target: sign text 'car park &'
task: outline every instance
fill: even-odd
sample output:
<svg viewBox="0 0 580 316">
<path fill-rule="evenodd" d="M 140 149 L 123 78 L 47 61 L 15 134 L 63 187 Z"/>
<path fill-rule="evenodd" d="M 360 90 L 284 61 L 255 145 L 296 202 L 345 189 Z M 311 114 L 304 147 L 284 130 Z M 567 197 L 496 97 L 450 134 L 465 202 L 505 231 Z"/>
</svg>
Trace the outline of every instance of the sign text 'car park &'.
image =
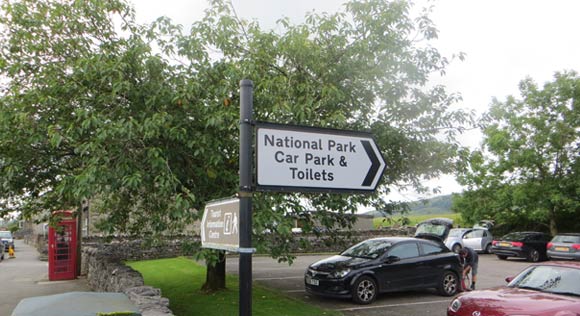
<svg viewBox="0 0 580 316">
<path fill-rule="evenodd" d="M 374 191 L 381 177 L 385 167 L 385 163 L 379 150 L 371 134 L 359 132 L 265 123 L 259 123 L 257 129 L 257 190 L 288 191 Z"/>
</svg>

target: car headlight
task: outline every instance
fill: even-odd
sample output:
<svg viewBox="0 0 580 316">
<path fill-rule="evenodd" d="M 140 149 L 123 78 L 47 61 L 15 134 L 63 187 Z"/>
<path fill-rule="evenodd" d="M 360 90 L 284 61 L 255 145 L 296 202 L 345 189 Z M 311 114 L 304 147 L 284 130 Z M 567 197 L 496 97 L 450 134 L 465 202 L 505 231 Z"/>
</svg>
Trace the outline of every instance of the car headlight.
<svg viewBox="0 0 580 316">
<path fill-rule="evenodd" d="M 450 305 L 449 308 L 451 311 L 456 312 L 460 309 L 462 304 L 460 300 L 458 299 L 454 299 Z"/>
<path fill-rule="evenodd" d="M 349 269 L 344 269 L 342 270 L 338 270 L 331 273 L 329 275 L 330 278 L 335 278 L 337 279 L 345 277 L 351 270 Z"/>
</svg>

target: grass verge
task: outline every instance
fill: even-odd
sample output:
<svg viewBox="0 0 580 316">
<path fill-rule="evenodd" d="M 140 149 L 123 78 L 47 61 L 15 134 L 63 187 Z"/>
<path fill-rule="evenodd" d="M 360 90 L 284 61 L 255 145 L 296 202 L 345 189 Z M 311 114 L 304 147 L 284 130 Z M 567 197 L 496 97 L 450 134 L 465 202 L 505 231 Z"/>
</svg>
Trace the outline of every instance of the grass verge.
<svg viewBox="0 0 580 316">
<path fill-rule="evenodd" d="M 206 268 L 187 258 L 177 258 L 129 262 L 127 264 L 142 274 L 146 285 L 161 288 L 163 296 L 169 298 L 171 311 L 177 316 L 191 316 L 195 315 L 212 316 L 238 315 L 239 292 L 238 277 L 234 275 L 227 275 L 226 280 L 227 289 L 213 294 L 205 294 L 200 290 L 206 276 Z M 321 315 L 336 316 L 343 315 L 335 311 L 324 310 L 286 296 L 276 291 L 253 284 L 252 315 L 259 316 L 316 316 Z"/>
</svg>

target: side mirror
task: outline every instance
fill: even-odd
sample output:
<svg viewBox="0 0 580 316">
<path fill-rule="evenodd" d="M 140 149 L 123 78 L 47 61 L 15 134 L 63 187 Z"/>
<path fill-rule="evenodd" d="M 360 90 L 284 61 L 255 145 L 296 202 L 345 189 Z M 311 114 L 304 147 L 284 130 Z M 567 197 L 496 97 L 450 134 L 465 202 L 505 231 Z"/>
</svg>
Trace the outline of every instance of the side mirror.
<svg viewBox="0 0 580 316">
<path fill-rule="evenodd" d="M 509 283 L 515 278 L 513 277 L 506 277 L 505 280 L 508 284 Z"/>
<path fill-rule="evenodd" d="M 396 256 L 388 256 L 385 261 L 388 264 L 400 261 L 400 258 Z"/>
</svg>

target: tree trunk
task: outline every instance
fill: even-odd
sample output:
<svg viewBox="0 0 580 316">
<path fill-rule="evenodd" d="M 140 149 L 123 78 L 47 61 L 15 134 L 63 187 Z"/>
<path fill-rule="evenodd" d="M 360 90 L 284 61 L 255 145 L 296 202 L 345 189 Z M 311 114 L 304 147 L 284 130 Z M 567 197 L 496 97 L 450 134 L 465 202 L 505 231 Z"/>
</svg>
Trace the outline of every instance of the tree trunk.
<svg viewBox="0 0 580 316">
<path fill-rule="evenodd" d="M 549 217 L 549 222 L 550 232 L 552 236 L 555 236 L 558 232 L 556 220 L 557 208 L 557 206 L 555 206 L 550 210 Z"/>
<path fill-rule="evenodd" d="M 226 259 L 224 251 L 219 251 L 219 257 L 218 262 L 214 265 L 207 264 L 206 281 L 202 287 L 203 292 L 214 292 L 226 288 L 226 284 L 225 280 L 226 274 Z"/>
</svg>

